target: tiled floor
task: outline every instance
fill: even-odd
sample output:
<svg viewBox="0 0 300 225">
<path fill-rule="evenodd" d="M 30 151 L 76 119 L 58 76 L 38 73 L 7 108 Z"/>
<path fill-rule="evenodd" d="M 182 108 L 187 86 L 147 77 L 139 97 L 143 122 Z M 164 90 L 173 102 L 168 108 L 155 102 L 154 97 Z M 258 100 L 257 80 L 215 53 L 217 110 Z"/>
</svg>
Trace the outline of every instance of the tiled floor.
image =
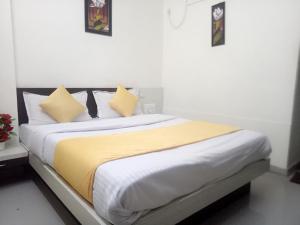
<svg viewBox="0 0 300 225">
<path fill-rule="evenodd" d="M 65 224 L 63 221 L 35 184 L 32 180 L 27 180 L 7 185 L 0 187 L 0 224 L 3 225 L 61 225 Z"/>
<path fill-rule="evenodd" d="M 190 224 L 193 225 L 300 225 L 300 185 L 290 183 L 286 177 L 268 173 L 253 182 L 250 196 L 242 198 L 210 217 L 204 220 L 195 217 L 180 224 L 184 225 Z M 65 224 L 72 225 L 78 225 L 78 223 L 72 216 L 59 202 L 56 198 L 52 197 L 48 190 L 30 180 L 26 180 L 0 186 L 0 225 L 61 225 Z"/>
<path fill-rule="evenodd" d="M 194 219 L 190 224 L 197 225 L 300 225 L 300 185 L 292 183 L 285 177 L 269 173 L 252 182 L 251 194 L 229 205 L 229 206 L 215 214 L 210 218 L 203 222 Z"/>
</svg>

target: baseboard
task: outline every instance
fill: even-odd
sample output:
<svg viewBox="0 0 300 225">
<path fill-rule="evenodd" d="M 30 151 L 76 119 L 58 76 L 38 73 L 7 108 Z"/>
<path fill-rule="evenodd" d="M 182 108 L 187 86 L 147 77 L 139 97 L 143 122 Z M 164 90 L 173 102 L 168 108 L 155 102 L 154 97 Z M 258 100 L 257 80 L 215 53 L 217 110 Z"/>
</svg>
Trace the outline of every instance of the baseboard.
<svg viewBox="0 0 300 225">
<path fill-rule="evenodd" d="M 300 169 L 300 162 L 299 162 L 295 164 L 288 169 L 284 169 L 273 165 L 270 166 L 270 172 L 271 172 L 285 176 L 289 176 L 295 172 L 295 171 Z"/>
<path fill-rule="evenodd" d="M 270 167 L 270 172 L 285 176 L 288 176 L 289 174 L 289 170 L 285 169 L 272 165 Z"/>
</svg>

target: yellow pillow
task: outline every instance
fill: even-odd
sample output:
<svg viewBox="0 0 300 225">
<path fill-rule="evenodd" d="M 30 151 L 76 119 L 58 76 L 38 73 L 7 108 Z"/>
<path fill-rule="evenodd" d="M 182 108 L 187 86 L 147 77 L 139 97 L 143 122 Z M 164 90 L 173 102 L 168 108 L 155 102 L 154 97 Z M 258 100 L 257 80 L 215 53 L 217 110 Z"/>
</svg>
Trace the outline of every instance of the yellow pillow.
<svg viewBox="0 0 300 225">
<path fill-rule="evenodd" d="M 113 97 L 109 104 L 110 104 L 111 107 L 123 116 L 127 117 L 132 116 L 133 112 L 134 113 L 137 103 L 138 99 L 139 98 L 129 92 L 123 87 L 119 85 L 117 89 L 116 93 Z"/>
<path fill-rule="evenodd" d="M 62 123 L 66 122 L 70 122 L 74 119 L 80 114 L 85 111 L 85 109 L 83 105 L 82 105 L 76 100 L 73 97 L 64 87 L 65 86 L 61 86 L 55 90 L 52 94 L 43 101 L 40 104 L 41 108 L 49 115 L 58 122 Z"/>
</svg>

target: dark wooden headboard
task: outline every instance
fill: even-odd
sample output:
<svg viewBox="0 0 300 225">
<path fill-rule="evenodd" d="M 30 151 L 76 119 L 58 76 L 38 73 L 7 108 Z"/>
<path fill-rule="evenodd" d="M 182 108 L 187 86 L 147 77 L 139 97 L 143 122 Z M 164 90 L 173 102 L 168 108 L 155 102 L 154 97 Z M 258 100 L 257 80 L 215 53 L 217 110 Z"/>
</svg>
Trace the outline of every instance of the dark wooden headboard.
<svg viewBox="0 0 300 225">
<path fill-rule="evenodd" d="M 21 124 L 28 123 L 28 118 L 24 100 L 23 96 L 23 92 L 27 92 L 42 95 L 50 95 L 54 90 L 55 92 L 56 88 L 17 88 L 17 97 L 18 111 L 18 115 L 19 125 Z M 82 91 L 87 91 L 88 95 L 87 103 L 87 107 L 89 111 L 89 113 L 93 118 L 97 117 L 97 107 L 92 91 L 97 90 L 112 92 L 116 92 L 116 88 L 66 88 L 70 93 L 74 93 Z"/>
</svg>

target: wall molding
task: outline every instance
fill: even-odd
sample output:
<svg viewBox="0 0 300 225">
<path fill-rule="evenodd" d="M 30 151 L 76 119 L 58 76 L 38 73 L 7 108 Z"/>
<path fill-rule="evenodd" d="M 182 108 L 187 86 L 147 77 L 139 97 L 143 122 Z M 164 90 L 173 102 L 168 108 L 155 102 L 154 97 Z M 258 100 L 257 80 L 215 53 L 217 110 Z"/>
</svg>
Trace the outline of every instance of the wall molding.
<svg viewBox="0 0 300 225">
<path fill-rule="evenodd" d="M 288 160 L 287 156 L 282 158 L 282 152 L 288 152 L 289 150 L 290 135 L 291 124 L 289 123 L 252 118 L 238 116 L 210 113 L 192 110 L 185 110 L 173 107 L 164 106 L 164 113 L 177 115 L 191 119 L 205 120 L 213 122 L 230 124 L 238 126 L 242 128 L 257 131 L 262 133 L 268 136 L 272 146 L 271 161 L 271 165 L 274 166 L 274 172 L 285 175 L 288 174 Z"/>
<path fill-rule="evenodd" d="M 189 115 L 195 117 L 204 116 L 220 118 L 228 119 L 233 120 L 247 121 L 252 122 L 263 123 L 267 123 L 277 125 L 286 126 L 290 127 L 291 125 L 291 123 L 284 122 L 282 121 L 276 121 L 261 119 L 257 118 L 253 118 L 242 116 L 237 115 L 221 114 L 217 113 L 201 112 L 193 110 L 188 110 L 190 111 L 180 109 L 178 108 L 166 107 L 165 105 L 165 112 L 175 112 L 179 114 Z"/>
</svg>

